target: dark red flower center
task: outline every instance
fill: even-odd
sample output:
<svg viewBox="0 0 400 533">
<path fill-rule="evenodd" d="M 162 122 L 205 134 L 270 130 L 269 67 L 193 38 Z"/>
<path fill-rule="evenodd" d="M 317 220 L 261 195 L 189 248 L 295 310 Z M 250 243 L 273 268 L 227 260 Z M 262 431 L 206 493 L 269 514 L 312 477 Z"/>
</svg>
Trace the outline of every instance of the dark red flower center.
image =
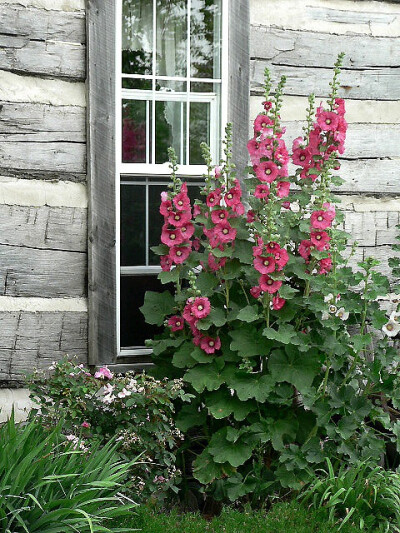
<svg viewBox="0 0 400 533">
<path fill-rule="evenodd" d="M 317 218 L 318 221 L 323 221 L 323 216 L 319 215 Z"/>
<path fill-rule="evenodd" d="M 215 345 L 215 342 L 211 340 L 209 342 L 209 346 L 212 347 Z"/>
<path fill-rule="evenodd" d="M 222 231 L 222 233 L 226 235 L 227 234 L 229 233 L 229 230 L 226 228 L 225 227 Z"/>
<path fill-rule="evenodd" d="M 232 199 L 233 197 L 233 196 L 230 192 L 227 196 L 228 199 Z"/>
<path fill-rule="evenodd" d="M 330 125 L 332 121 L 330 121 L 332 120 L 328 118 L 327 120 L 326 118 L 326 124 L 329 125 Z"/>
<path fill-rule="evenodd" d="M 265 260 L 264 261 L 264 265 L 267 266 L 269 265 L 269 260 L 267 259 Z"/>
<path fill-rule="evenodd" d="M 178 221 L 181 219 L 181 216 L 177 214 L 177 216 L 176 214 L 174 218 L 177 222 Z"/>
<path fill-rule="evenodd" d="M 179 249 L 176 253 L 176 254 L 178 257 L 182 255 L 182 253 Z"/>
<path fill-rule="evenodd" d="M 182 206 L 183 205 L 183 201 L 181 200 L 179 200 L 178 203 L 179 206 Z"/>
<path fill-rule="evenodd" d="M 303 155 L 305 154 L 301 155 L 299 159 L 302 161 L 306 160 L 305 159 L 305 155 Z"/>
<path fill-rule="evenodd" d="M 176 238 L 176 234 L 172 233 L 170 237 L 172 241 L 173 240 Z"/>
<path fill-rule="evenodd" d="M 267 282 L 268 285 L 272 285 L 273 284 L 273 280 L 271 279 L 270 278 Z"/>
<path fill-rule="evenodd" d="M 271 171 L 272 172 L 270 168 L 267 168 L 265 172 L 265 173 L 269 175 L 270 173 L 271 175 Z"/>
<path fill-rule="evenodd" d="M 201 311 L 204 309 L 203 305 L 199 304 L 197 307 L 198 310 Z"/>
<path fill-rule="evenodd" d="M 221 219 L 225 219 L 225 213 L 221 212 L 219 215 L 220 220 Z"/>
</svg>

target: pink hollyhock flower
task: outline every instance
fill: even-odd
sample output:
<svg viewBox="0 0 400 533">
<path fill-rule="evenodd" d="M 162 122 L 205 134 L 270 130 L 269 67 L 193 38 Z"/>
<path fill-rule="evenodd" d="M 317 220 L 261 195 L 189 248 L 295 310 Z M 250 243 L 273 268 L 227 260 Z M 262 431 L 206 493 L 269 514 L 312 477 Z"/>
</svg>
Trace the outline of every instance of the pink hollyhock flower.
<svg viewBox="0 0 400 533">
<path fill-rule="evenodd" d="M 190 200 L 187 194 L 187 184 L 183 183 L 181 187 L 181 191 L 173 198 L 173 202 L 175 206 L 176 209 L 180 211 L 185 211 L 190 209 Z"/>
<path fill-rule="evenodd" d="M 255 214 L 253 210 L 248 210 L 247 215 L 246 221 L 247 223 L 251 223 L 255 221 Z"/>
<path fill-rule="evenodd" d="M 250 289 L 250 293 L 254 298 L 258 299 L 262 294 L 262 292 L 261 287 L 257 286 L 255 286 Z"/>
<path fill-rule="evenodd" d="M 336 98 L 335 101 L 335 106 L 336 110 L 339 115 L 344 115 L 345 113 L 345 103 L 344 99 L 340 98 Z"/>
<path fill-rule="evenodd" d="M 261 133 L 265 133 L 270 134 L 272 131 L 271 125 L 272 127 L 274 123 L 274 121 L 264 114 L 259 114 L 256 118 L 254 122 L 254 133 L 256 134 Z"/>
<path fill-rule="evenodd" d="M 280 163 L 285 166 L 288 164 L 290 159 L 289 154 L 287 150 L 286 145 L 283 139 L 279 139 L 278 143 L 278 147 L 274 149 L 274 156 L 276 160 Z"/>
<path fill-rule="evenodd" d="M 250 157 L 252 164 L 257 164 L 259 161 L 261 156 L 260 151 L 260 143 L 254 138 L 247 143 L 247 147 Z"/>
<path fill-rule="evenodd" d="M 210 354 L 214 353 L 215 351 L 220 349 L 221 345 L 221 342 L 219 337 L 214 338 L 206 336 L 203 336 L 200 342 L 200 347 L 205 353 Z"/>
<path fill-rule="evenodd" d="M 221 190 L 222 189 L 218 188 L 209 193 L 206 199 L 207 206 L 209 207 L 213 207 L 219 205 L 220 205 L 221 197 Z"/>
<path fill-rule="evenodd" d="M 169 253 L 171 260 L 176 264 L 181 264 L 187 259 L 190 254 L 191 250 L 191 246 L 172 246 Z"/>
<path fill-rule="evenodd" d="M 231 208 L 235 216 L 240 216 L 244 214 L 245 210 L 244 206 L 239 200 L 239 202 L 231 206 Z"/>
<path fill-rule="evenodd" d="M 277 195 L 279 198 L 283 198 L 288 196 L 290 191 L 290 182 L 282 182 L 282 181 L 277 183 Z"/>
<path fill-rule="evenodd" d="M 292 147 L 292 151 L 294 151 L 300 148 L 300 149 L 304 149 L 304 142 L 305 142 L 302 136 L 299 136 L 293 140 Z"/>
<path fill-rule="evenodd" d="M 269 185 L 265 184 L 260 184 L 255 187 L 255 189 L 254 196 L 257 198 L 268 198 L 270 191 Z"/>
<path fill-rule="evenodd" d="M 189 298 L 186 302 L 182 315 L 186 322 L 190 325 L 195 324 L 197 321 L 196 317 L 193 315 L 192 308 L 192 304 L 194 300 L 193 298 Z"/>
<path fill-rule="evenodd" d="M 192 244 L 194 250 L 197 251 L 200 249 L 201 242 L 199 238 L 197 238 L 197 237 L 193 239 Z"/>
<path fill-rule="evenodd" d="M 195 204 L 193 208 L 193 217 L 195 217 L 199 215 L 200 213 L 201 215 L 201 209 L 199 205 Z"/>
<path fill-rule="evenodd" d="M 330 238 L 327 232 L 323 231 L 319 231 L 317 232 L 311 232 L 310 234 L 310 238 L 312 245 L 314 245 L 317 250 L 320 251 L 328 249 L 329 245 Z"/>
<path fill-rule="evenodd" d="M 193 236 L 194 232 L 194 227 L 192 223 L 190 222 L 187 223 L 183 225 L 179 228 L 185 240 L 189 239 Z"/>
<path fill-rule="evenodd" d="M 221 175 L 221 171 L 222 172 L 220 167 L 218 166 L 217 165 L 214 169 L 214 175 L 215 179 L 219 179 Z"/>
<path fill-rule="evenodd" d="M 266 251 L 269 253 L 274 254 L 281 249 L 279 244 L 276 242 L 272 241 L 266 244 Z"/>
<path fill-rule="evenodd" d="M 282 281 L 273 279 L 266 274 L 262 274 L 259 279 L 259 285 L 262 291 L 267 292 L 270 294 L 277 292 L 280 288 L 282 284 Z"/>
<path fill-rule="evenodd" d="M 269 111 L 272 107 L 272 102 L 270 101 L 264 101 L 262 104 L 265 110 L 265 111 Z"/>
<path fill-rule="evenodd" d="M 183 329 L 184 327 L 184 320 L 181 316 L 175 315 L 171 317 L 170 317 L 168 321 L 168 324 L 173 332 L 175 332 Z"/>
<path fill-rule="evenodd" d="M 167 221 L 172 225 L 176 227 L 180 227 L 188 223 L 191 219 L 191 215 L 190 211 L 171 211 L 167 217 Z"/>
<path fill-rule="evenodd" d="M 167 199 L 163 201 L 162 200 L 159 210 L 160 214 L 164 216 L 164 217 L 168 217 L 173 210 L 173 205 L 171 201 Z"/>
<path fill-rule="evenodd" d="M 236 178 L 235 182 L 235 186 L 228 191 L 227 191 L 224 198 L 226 205 L 232 207 L 240 203 L 242 193 L 241 190 L 239 181 Z"/>
<path fill-rule="evenodd" d="M 299 253 L 301 257 L 307 261 L 309 259 L 311 252 L 311 241 L 309 240 L 304 240 L 300 243 L 299 248 Z"/>
<path fill-rule="evenodd" d="M 280 310 L 285 305 L 286 301 L 285 299 L 280 297 L 277 295 L 272 298 L 272 308 L 275 310 Z"/>
<path fill-rule="evenodd" d="M 176 228 L 172 229 L 168 229 L 168 228 L 165 224 L 162 229 L 161 236 L 161 241 L 162 243 L 167 245 L 168 246 L 172 246 L 181 244 L 185 240 L 183 235 L 180 229 Z"/>
<path fill-rule="evenodd" d="M 330 211 L 319 210 L 315 211 L 311 214 L 310 223 L 313 228 L 318 229 L 324 230 L 330 226 L 335 216 L 335 214 Z"/>
<path fill-rule="evenodd" d="M 288 253 L 286 249 L 280 248 L 274 252 L 274 257 L 276 265 L 278 271 L 282 270 L 287 263 L 289 259 L 289 257 Z"/>
<path fill-rule="evenodd" d="M 172 264 L 173 264 L 171 259 L 168 254 L 160 257 L 160 265 L 162 270 L 165 271 L 170 271 L 171 269 Z"/>
<path fill-rule="evenodd" d="M 209 315 L 211 309 L 211 305 L 209 299 L 206 297 L 197 297 L 192 304 L 191 310 L 196 319 L 200 319 L 204 318 Z"/>
<path fill-rule="evenodd" d="M 167 191 L 163 191 L 160 193 L 161 199 L 161 201 L 164 202 L 168 201 L 168 193 Z"/>
<path fill-rule="evenodd" d="M 312 161 L 312 155 L 310 151 L 311 150 L 299 148 L 295 150 L 294 149 L 292 156 L 292 160 L 295 165 L 298 165 L 304 167 L 309 165 Z"/>
<path fill-rule="evenodd" d="M 319 113 L 317 111 L 317 122 L 320 127 L 323 131 L 336 131 L 338 127 L 339 123 L 339 117 L 336 113 L 327 111 L 323 111 Z"/>
<path fill-rule="evenodd" d="M 94 375 L 95 378 L 98 379 L 112 379 L 114 375 L 108 368 L 107 366 L 103 366 L 105 367 L 101 367 Z"/>
<path fill-rule="evenodd" d="M 228 221 L 222 221 L 217 224 L 214 228 L 214 236 L 222 243 L 227 243 L 232 241 L 236 238 L 237 230 L 230 225 Z"/>
<path fill-rule="evenodd" d="M 259 154 L 263 157 L 267 157 L 271 159 L 273 154 L 274 148 L 274 138 L 272 137 L 265 137 L 260 141 Z"/>
<path fill-rule="evenodd" d="M 217 210 L 213 210 L 211 213 L 211 219 L 214 224 L 218 224 L 220 222 L 229 218 L 229 212 L 223 209 L 219 209 Z"/>
<path fill-rule="evenodd" d="M 255 269 L 259 272 L 263 274 L 266 274 L 271 273 L 275 271 L 275 259 L 270 256 L 267 257 L 263 256 L 258 256 L 254 258 L 253 264 Z"/>
<path fill-rule="evenodd" d="M 283 203 L 281 204 L 283 208 L 287 209 L 291 209 L 291 205 L 290 201 L 283 201 L 285 202 L 281 202 Z"/>
<path fill-rule="evenodd" d="M 263 161 L 256 167 L 255 172 L 257 177 L 260 181 L 265 182 L 272 183 L 278 174 L 278 167 L 274 162 L 270 161 Z"/>
<path fill-rule="evenodd" d="M 321 259 L 319 262 L 319 274 L 325 274 L 329 272 L 332 268 L 332 260 L 330 256 L 329 257 Z"/>
<path fill-rule="evenodd" d="M 226 258 L 222 258 L 216 259 L 214 255 L 210 252 L 208 256 L 208 267 L 214 272 L 219 270 L 225 266 L 226 262 Z"/>
<path fill-rule="evenodd" d="M 86 428 L 86 429 L 91 427 L 90 423 L 86 421 L 84 421 L 81 425 L 81 427 Z"/>
</svg>

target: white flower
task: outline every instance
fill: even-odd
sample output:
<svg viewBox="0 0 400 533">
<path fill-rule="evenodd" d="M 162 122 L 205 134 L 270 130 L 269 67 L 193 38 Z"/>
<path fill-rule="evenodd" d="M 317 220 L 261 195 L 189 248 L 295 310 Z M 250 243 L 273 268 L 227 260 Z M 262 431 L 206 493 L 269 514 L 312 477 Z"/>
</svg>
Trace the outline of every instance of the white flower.
<svg viewBox="0 0 400 533">
<path fill-rule="evenodd" d="M 329 313 L 335 313 L 337 312 L 337 308 L 336 306 L 332 304 L 333 305 L 330 305 L 328 309 L 329 311 Z"/>
<path fill-rule="evenodd" d="M 397 322 L 400 322 L 400 312 L 393 311 L 390 316 L 389 320 Z"/>
<path fill-rule="evenodd" d="M 330 315 L 327 311 L 324 311 L 322 314 L 322 315 L 321 319 L 324 320 L 325 320 L 329 319 Z"/>
<path fill-rule="evenodd" d="M 334 300 L 334 297 L 332 293 L 330 293 L 324 297 L 324 301 L 325 303 L 329 303 Z"/>
<path fill-rule="evenodd" d="M 382 328 L 382 330 L 386 335 L 390 337 L 394 337 L 399 333 L 400 329 L 400 323 L 394 320 L 390 319 Z"/>
<path fill-rule="evenodd" d="M 347 319 L 349 316 L 349 312 L 346 312 L 344 308 L 342 307 L 338 309 L 335 315 L 343 321 L 347 320 Z"/>
<path fill-rule="evenodd" d="M 119 398 L 124 398 L 131 395 L 132 394 L 130 390 L 129 392 L 126 388 L 123 388 L 122 391 L 119 392 L 118 395 Z"/>
</svg>

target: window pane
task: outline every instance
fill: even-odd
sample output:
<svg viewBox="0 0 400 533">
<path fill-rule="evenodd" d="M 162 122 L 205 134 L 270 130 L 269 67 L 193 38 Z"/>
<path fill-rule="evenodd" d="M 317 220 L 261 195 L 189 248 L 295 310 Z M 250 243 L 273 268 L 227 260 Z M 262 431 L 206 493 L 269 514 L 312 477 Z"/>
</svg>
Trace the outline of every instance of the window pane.
<svg viewBox="0 0 400 533">
<path fill-rule="evenodd" d="M 221 0 L 201 0 L 199 1 L 193 1 L 191 7 L 191 41 L 190 45 L 191 51 L 191 77 L 220 78 L 221 25 Z"/>
<path fill-rule="evenodd" d="M 123 0 L 122 15 L 122 72 L 133 74 L 152 74 L 153 29 L 153 0 Z"/>
<path fill-rule="evenodd" d="M 122 100 L 122 162 L 146 162 L 146 145 L 148 144 L 146 140 L 146 105 L 152 105 L 143 101 Z"/>
<path fill-rule="evenodd" d="M 162 80 L 156 80 L 156 90 L 162 92 L 180 92 L 182 93 L 186 92 L 187 83 L 185 82 L 180 81 Z"/>
<path fill-rule="evenodd" d="M 157 75 L 187 77 L 187 4 L 186 0 L 170 0 L 167 2 L 157 2 L 157 56 L 156 71 Z"/>
<path fill-rule="evenodd" d="M 156 102 L 156 106 L 155 111 L 156 115 L 155 134 L 156 135 L 155 148 L 156 152 L 155 157 L 155 163 L 163 163 L 169 160 L 167 151 L 169 147 L 173 147 L 177 155 L 179 164 L 185 164 L 186 128 L 186 102 Z"/>
<path fill-rule="evenodd" d="M 169 290 L 166 285 L 162 285 L 155 275 L 142 275 L 138 276 L 121 276 L 120 305 L 120 314 L 121 318 L 120 323 L 121 347 L 126 348 L 139 347 L 144 346 L 146 339 L 150 339 L 157 333 L 161 332 L 162 328 L 146 324 L 143 316 L 139 309 L 143 304 L 146 290 L 157 291 Z"/>
<path fill-rule="evenodd" d="M 152 81 L 147 79 L 126 78 L 122 78 L 122 89 L 126 89 L 152 90 Z"/>
<path fill-rule="evenodd" d="M 194 164 L 199 165 L 204 163 L 201 152 L 200 143 L 205 142 L 210 145 L 210 103 L 197 102 L 195 103 L 191 102 L 190 107 L 189 134 L 190 164 Z"/>
<path fill-rule="evenodd" d="M 121 208 L 120 222 L 121 242 L 121 251 L 120 258 L 121 266 L 137 266 L 146 264 L 146 255 L 145 251 L 146 241 L 146 185 L 135 185 L 121 185 L 121 196 L 120 200 Z"/>
</svg>

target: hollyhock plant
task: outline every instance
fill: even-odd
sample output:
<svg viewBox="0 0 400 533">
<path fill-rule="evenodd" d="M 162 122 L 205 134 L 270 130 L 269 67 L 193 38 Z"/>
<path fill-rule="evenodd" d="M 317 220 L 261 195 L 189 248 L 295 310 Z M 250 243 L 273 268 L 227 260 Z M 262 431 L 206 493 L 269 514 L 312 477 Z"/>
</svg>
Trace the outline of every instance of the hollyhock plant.
<svg viewBox="0 0 400 533">
<path fill-rule="evenodd" d="M 159 275 L 160 282 L 175 289 L 157 293 L 147 293 L 142 310 L 148 323 L 167 328 L 150 341 L 156 373 L 181 377 L 194 397 L 192 403 L 180 409 L 177 419 L 188 437 L 181 451 L 188 463 L 187 471 L 197 479 L 207 497 L 241 498 L 245 501 L 265 501 L 273 492 L 298 490 L 309 481 L 312 470 L 322 468 L 327 458 L 335 456 L 335 461 L 352 462 L 369 457 L 379 462 L 389 441 L 395 443 L 398 430 L 393 414 L 400 419 L 400 381 L 397 353 L 392 341 L 400 332 L 400 321 L 385 315 L 375 298 L 388 292 L 389 280 L 375 270 L 378 263 L 368 258 L 354 266 L 353 248 L 347 245 L 349 237 L 341 228 L 343 216 L 330 189 L 340 186 L 341 178 L 336 174 L 346 138 L 345 104 L 338 94 L 340 86 L 338 78 L 343 57 L 338 56 L 328 100 L 316 109 L 314 96 L 310 96 L 303 136 L 288 140 L 280 118 L 285 80 L 283 76 L 271 95 L 271 78 L 266 71 L 264 104 L 254 123 L 254 135 L 247 144 L 250 164 L 238 177 L 232 158 L 232 125 L 228 125 L 222 160 L 213 159 L 209 146 L 201 145 L 206 166 L 204 185 L 195 204 L 178 212 L 190 213 L 194 232 L 189 242 L 170 245 L 172 232 L 179 239 L 185 224 L 174 226 L 175 196 L 182 191 L 174 167 L 171 190 L 162 200 L 166 220 L 161 245 L 153 248 L 167 266 Z M 177 317 L 184 318 L 184 329 L 175 329 Z M 174 250 L 185 251 L 184 259 L 175 256 Z M 379 347 L 371 358 L 371 346 Z M 291 155 L 286 146 L 293 146 Z"/>
</svg>

